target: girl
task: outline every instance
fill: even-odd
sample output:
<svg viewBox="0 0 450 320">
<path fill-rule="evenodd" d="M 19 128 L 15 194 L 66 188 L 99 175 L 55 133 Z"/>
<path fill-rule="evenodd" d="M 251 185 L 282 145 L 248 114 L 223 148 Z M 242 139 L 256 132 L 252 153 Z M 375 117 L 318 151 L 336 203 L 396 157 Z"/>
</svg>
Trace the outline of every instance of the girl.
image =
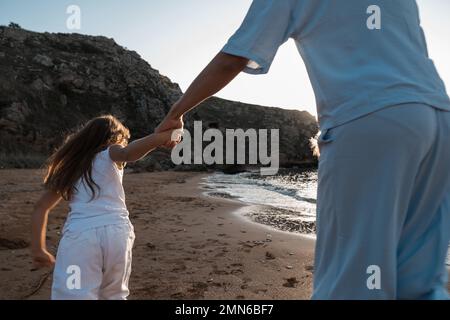
<svg viewBox="0 0 450 320">
<path fill-rule="evenodd" d="M 113 116 L 107 115 L 92 119 L 80 130 L 67 138 L 65 143 L 48 159 L 47 171 L 44 181 L 46 190 L 36 204 L 32 217 L 32 255 L 35 265 L 39 267 L 51 267 L 55 264 L 52 289 L 52 299 L 126 299 L 129 293 L 128 284 L 131 268 L 131 252 L 135 236 L 127 211 L 122 183 L 123 169 L 126 163 L 141 159 L 155 148 L 170 142 L 172 130 L 152 134 L 128 144 L 129 130 Z M 56 259 L 47 251 L 45 242 L 48 212 L 57 205 L 61 199 L 69 201 L 70 211 L 63 229 L 63 235 L 59 245 Z"/>
</svg>

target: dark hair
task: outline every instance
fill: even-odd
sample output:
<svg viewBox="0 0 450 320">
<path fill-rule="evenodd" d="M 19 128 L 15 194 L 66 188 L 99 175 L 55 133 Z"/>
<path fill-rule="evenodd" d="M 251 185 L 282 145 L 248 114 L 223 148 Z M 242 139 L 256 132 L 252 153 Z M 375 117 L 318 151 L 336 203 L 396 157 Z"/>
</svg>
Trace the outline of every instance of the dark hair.
<svg viewBox="0 0 450 320">
<path fill-rule="evenodd" d="M 92 200 L 95 196 L 95 190 L 100 188 L 92 179 L 92 163 L 96 154 L 111 145 L 116 144 L 126 145 L 130 136 L 129 130 L 117 119 L 111 115 L 104 115 L 92 119 L 85 124 L 81 129 L 74 133 L 67 136 L 64 143 L 59 147 L 55 153 L 51 155 L 47 161 L 46 166 L 47 171 L 44 180 L 45 187 L 58 193 L 66 200 L 70 200 L 76 190 L 75 185 L 80 178 L 83 178 L 89 188 L 92 192 Z"/>
</svg>

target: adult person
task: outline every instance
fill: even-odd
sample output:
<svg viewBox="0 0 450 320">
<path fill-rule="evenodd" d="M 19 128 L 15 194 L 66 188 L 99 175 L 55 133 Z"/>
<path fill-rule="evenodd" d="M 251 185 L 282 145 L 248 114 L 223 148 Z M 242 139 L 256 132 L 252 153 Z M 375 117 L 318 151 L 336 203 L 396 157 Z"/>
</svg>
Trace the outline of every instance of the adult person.
<svg viewBox="0 0 450 320">
<path fill-rule="evenodd" d="M 255 74 L 267 73 L 279 46 L 290 38 L 294 39 L 305 64 L 315 93 L 321 134 L 318 140 L 320 151 L 317 208 L 317 240 L 316 244 L 313 299 L 448 299 L 445 259 L 450 235 L 450 103 L 445 87 L 428 55 L 416 2 L 412 0 L 254 0 L 243 23 L 221 51 L 199 75 L 180 99 L 173 106 L 157 130 L 182 127 L 182 115 L 225 86 L 242 71 Z"/>
</svg>

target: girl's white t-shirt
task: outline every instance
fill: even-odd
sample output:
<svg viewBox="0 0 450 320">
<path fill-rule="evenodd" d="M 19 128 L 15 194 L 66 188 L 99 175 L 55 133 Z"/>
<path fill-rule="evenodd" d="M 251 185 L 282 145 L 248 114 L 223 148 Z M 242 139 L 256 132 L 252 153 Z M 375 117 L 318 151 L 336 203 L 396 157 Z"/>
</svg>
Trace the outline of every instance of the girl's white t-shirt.
<svg viewBox="0 0 450 320">
<path fill-rule="evenodd" d="M 123 175 L 123 169 L 119 169 L 117 165 L 111 159 L 109 153 L 109 147 L 107 149 L 98 153 L 94 158 L 92 166 L 92 179 L 99 187 L 99 189 L 95 188 L 96 192 L 95 198 L 92 198 L 92 192 L 86 183 L 84 178 L 80 178 L 75 185 L 76 189 L 69 204 L 70 210 L 64 227 L 63 232 L 70 230 L 76 232 L 107 225 L 120 224 L 130 224 L 129 215 L 125 201 L 125 195 L 122 183 Z"/>
</svg>

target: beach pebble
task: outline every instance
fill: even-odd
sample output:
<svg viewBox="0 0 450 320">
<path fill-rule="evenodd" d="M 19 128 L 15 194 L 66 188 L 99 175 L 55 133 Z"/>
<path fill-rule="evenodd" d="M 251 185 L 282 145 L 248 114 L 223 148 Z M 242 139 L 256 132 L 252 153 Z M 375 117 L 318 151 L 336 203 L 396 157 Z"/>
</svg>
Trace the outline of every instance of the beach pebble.
<svg viewBox="0 0 450 320">
<path fill-rule="evenodd" d="M 287 265 L 286 268 L 289 269 L 293 269 L 293 266 L 289 265 Z"/>
</svg>

